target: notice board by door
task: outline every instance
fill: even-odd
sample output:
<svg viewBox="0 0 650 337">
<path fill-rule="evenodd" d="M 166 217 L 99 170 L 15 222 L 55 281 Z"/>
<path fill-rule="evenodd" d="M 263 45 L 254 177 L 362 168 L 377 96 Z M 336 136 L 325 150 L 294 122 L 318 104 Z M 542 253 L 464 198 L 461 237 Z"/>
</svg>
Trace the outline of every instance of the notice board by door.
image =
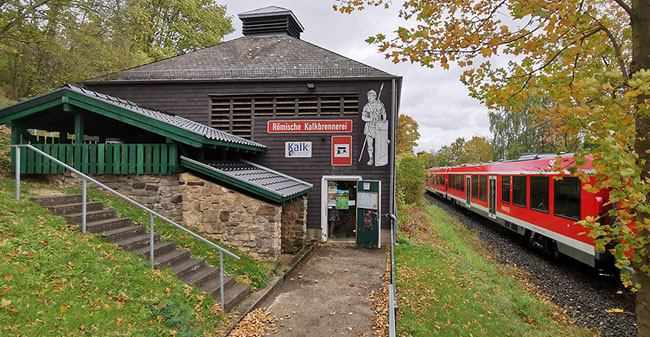
<svg viewBox="0 0 650 337">
<path fill-rule="evenodd" d="M 376 181 L 361 180 L 357 182 L 357 234 L 356 241 L 358 245 L 376 247 L 380 247 L 380 227 L 381 223 L 380 219 L 381 211 L 381 181 Z"/>
</svg>

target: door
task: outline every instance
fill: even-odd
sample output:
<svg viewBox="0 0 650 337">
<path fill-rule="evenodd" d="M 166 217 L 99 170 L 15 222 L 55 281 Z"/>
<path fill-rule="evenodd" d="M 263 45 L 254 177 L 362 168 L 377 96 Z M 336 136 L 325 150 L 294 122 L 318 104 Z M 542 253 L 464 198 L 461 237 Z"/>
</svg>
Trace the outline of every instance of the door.
<svg viewBox="0 0 650 337">
<path fill-rule="evenodd" d="M 381 181 L 372 181 L 362 180 L 357 182 L 357 234 L 356 241 L 358 245 L 370 246 L 375 247 L 380 247 L 380 227 L 381 223 L 380 219 L 381 211 Z"/>
<path fill-rule="evenodd" d="M 466 179 L 465 189 L 466 193 L 466 204 L 468 208 L 471 204 L 471 176 L 467 174 Z"/>
<path fill-rule="evenodd" d="M 489 217 L 495 219 L 496 219 L 496 200 L 497 196 L 496 189 L 496 180 L 497 182 L 496 176 L 489 176 L 488 200 L 489 212 Z"/>
</svg>

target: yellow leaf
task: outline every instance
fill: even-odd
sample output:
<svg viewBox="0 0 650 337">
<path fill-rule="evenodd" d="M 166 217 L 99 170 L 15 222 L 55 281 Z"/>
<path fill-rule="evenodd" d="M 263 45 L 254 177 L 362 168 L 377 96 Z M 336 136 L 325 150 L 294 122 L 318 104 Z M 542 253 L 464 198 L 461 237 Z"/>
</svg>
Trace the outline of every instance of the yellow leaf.
<svg viewBox="0 0 650 337">
<path fill-rule="evenodd" d="M 11 274 L 6 275 L 4 278 L 6 281 L 10 281 L 15 277 Z"/>
<path fill-rule="evenodd" d="M 69 308 L 67 305 L 61 305 L 59 309 L 60 312 L 62 313 L 66 312 Z"/>
<path fill-rule="evenodd" d="M 606 309 L 606 312 L 611 313 L 622 313 L 625 311 L 619 308 L 613 308 L 611 309 Z"/>
<path fill-rule="evenodd" d="M 492 50 L 489 48 L 485 47 L 480 50 L 481 55 L 485 57 L 488 57 L 492 55 Z"/>
</svg>

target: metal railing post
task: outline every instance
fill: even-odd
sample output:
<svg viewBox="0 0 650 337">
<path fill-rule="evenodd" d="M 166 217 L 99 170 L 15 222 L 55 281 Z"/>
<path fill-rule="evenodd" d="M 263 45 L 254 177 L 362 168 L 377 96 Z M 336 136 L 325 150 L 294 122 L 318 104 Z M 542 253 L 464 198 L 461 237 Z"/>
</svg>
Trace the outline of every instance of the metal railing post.
<svg viewBox="0 0 650 337">
<path fill-rule="evenodd" d="M 15 196 L 15 200 L 18 201 L 20 200 L 20 147 L 15 147 Z"/>
<path fill-rule="evenodd" d="M 150 257 L 151 267 L 153 270 L 154 266 L 154 217 L 152 213 L 149 213 L 150 217 Z"/>
<path fill-rule="evenodd" d="M 390 310 L 393 308 L 389 309 L 389 337 L 395 337 L 396 335 L 395 313 L 394 310 Z M 394 303 L 395 298 L 394 293 L 394 285 L 390 283 L 389 288 L 389 302 L 390 304 Z"/>
<path fill-rule="evenodd" d="M 86 235 L 86 227 L 87 207 L 87 185 L 86 178 L 82 176 L 82 233 Z"/>
<path fill-rule="evenodd" d="M 224 273 L 223 266 L 223 253 L 220 249 L 220 298 L 222 313 L 225 313 L 224 291 L 223 287 L 224 285 L 223 277 Z"/>
</svg>

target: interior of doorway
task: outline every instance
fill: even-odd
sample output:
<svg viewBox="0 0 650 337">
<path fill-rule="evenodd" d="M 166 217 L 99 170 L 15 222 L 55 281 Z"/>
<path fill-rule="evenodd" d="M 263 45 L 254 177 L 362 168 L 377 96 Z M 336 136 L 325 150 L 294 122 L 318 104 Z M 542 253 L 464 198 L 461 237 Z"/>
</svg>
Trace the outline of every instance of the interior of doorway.
<svg viewBox="0 0 650 337">
<path fill-rule="evenodd" d="M 328 180 L 327 207 L 327 217 L 328 241 L 354 242 L 356 239 L 356 191 L 356 181 L 344 180 Z"/>
</svg>

